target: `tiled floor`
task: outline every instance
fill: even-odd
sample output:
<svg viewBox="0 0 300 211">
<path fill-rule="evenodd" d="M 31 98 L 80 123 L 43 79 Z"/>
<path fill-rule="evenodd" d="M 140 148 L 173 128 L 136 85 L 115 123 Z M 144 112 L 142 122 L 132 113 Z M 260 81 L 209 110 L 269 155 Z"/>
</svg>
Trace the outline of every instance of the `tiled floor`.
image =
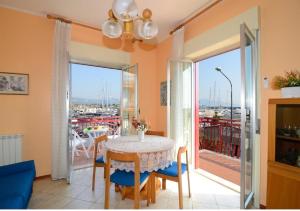
<svg viewBox="0 0 300 211">
<path fill-rule="evenodd" d="M 90 159 L 89 157 L 88 159 L 83 151 L 79 151 L 77 156 L 75 153 L 73 164 L 73 168 L 75 169 L 79 169 L 92 166 L 93 165 L 94 157 L 93 159 L 94 150 L 92 147 L 91 150 L 87 153 L 89 153 Z"/>
<path fill-rule="evenodd" d="M 102 168 L 97 168 L 96 187 L 94 193 L 91 189 L 91 181 L 92 169 L 88 168 L 75 171 L 73 175 L 73 181 L 71 185 L 67 185 L 65 181 L 52 181 L 49 179 L 42 179 L 35 181 L 34 185 L 33 194 L 28 208 L 50 209 L 54 209 L 58 208 L 63 209 L 103 209 L 104 205 L 104 185 L 103 172 Z M 189 209 L 202 209 L 200 208 L 210 209 L 239 208 L 239 193 L 231 190 L 202 176 L 195 172 L 191 172 L 191 184 L 192 198 L 188 198 L 187 181 L 185 175 L 183 178 L 184 208 Z M 167 190 L 158 192 L 157 197 L 157 202 L 147 207 L 145 201 L 141 202 L 141 208 L 160 209 L 178 209 L 177 183 L 167 181 Z M 129 209 L 133 207 L 133 203 L 130 199 L 121 200 L 120 193 L 115 193 L 113 184 L 111 190 L 110 208 L 114 208 Z"/>
</svg>

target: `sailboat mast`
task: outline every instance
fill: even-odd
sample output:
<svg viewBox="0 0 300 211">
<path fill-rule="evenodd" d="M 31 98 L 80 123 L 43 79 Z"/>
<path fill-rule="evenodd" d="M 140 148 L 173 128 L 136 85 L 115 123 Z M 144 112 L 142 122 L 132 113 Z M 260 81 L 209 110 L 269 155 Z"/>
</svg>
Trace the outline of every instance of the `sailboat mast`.
<svg viewBox="0 0 300 211">
<path fill-rule="evenodd" d="M 106 110 L 108 110 L 108 89 L 107 80 L 106 83 Z"/>
<path fill-rule="evenodd" d="M 218 98 L 219 110 L 221 107 L 221 99 L 220 86 L 218 89 L 219 93 L 218 94 Z"/>
<path fill-rule="evenodd" d="M 102 84 L 101 97 L 102 110 L 104 107 L 104 88 Z"/>
<path fill-rule="evenodd" d="M 214 87 L 213 100 L 213 104 L 215 110 L 216 107 L 216 80 L 214 83 Z"/>
<path fill-rule="evenodd" d="M 211 87 L 210 85 L 209 92 L 209 102 L 208 106 L 211 107 Z"/>
</svg>

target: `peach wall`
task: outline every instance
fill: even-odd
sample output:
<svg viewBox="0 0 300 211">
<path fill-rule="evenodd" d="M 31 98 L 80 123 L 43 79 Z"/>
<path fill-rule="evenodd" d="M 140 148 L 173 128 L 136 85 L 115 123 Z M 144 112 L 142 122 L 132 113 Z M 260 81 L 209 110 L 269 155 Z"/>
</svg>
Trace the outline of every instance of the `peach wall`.
<svg viewBox="0 0 300 211">
<path fill-rule="evenodd" d="M 54 29 L 53 23 L 44 18 L 21 13 L 6 9 L 0 8 L 0 72 L 29 73 L 29 95 L 24 96 L 18 95 L 0 95 L 0 134 L 5 133 L 20 133 L 24 135 L 23 146 L 23 160 L 31 159 L 35 160 L 38 176 L 50 173 L 51 159 L 51 130 L 50 126 L 51 80 L 52 54 L 52 40 Z"/>
<path fill-rule="evenodd" d="M 151 50 L 144 50 L 148 47 L 144 45 L 143 49 L 138 47 L 132 54 L 132 64 L 138 63 L 138 69 L 139 91 L 138 89 L 139 95 L 139 99 L 140 117 L 146 120 L 149 125 L 151 130 L 159 130 L 158 124 L 160 122 L 157 118 L 157 111 L 159 103 L 159 87 L 155 85 L 157 85 L 157 67 L 156 52 L 157 52 L 156 48 L 152 49 L 152 47 L 148 45 Z"/>
<path fill-rule="evenodd" d="M 300 4 L 300 0 L 291 0 L 287 1 L 279 0 L 244 0 L 242 1 L 232 0 L 223 1 L 194 20 L 185 27 L 185 39 L 186 41 L 220 24 L 233 17 L 238 15 L 254 6 L 260 6 L 261 12 L 261 35 L 260 39 L 261 45 L 261 79 L 266 76 L 271 79 L 276 75 L 281 74 L 287 70 L 298 68 L 299 70 L 300 64 L 299 54 L 300 50 L 300 44 L 299 40 L 300 34 Z M 266 204 L 267 166 L 267 144 L 268 136 L 267 131 L 268 127 L 267 122 L 268 98 L 280 97 L 280 93 L 270 88 L 266 89 L 262 88 L 261 93 L 261 123 L 261 185 L 260 189 L 261 193 L 261 204 Z M 171 38 L 158 45 L 158 83 L 166 79 L 166 59 L 169 58 L 171 50 Z M 162 117 L 166 118 L 166 108 L 160 106 L 157 113 Z M 159 127 L 166 128 L 165 122 L 161 122 Z"/>
</svg>

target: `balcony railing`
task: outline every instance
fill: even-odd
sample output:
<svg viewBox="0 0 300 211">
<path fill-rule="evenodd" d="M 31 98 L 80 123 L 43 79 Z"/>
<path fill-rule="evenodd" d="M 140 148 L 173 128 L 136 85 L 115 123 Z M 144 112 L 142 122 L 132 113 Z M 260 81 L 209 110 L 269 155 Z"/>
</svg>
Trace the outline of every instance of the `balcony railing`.
<svg viewBox="0 0 300 211">
<path fill-rule="evenodd" d="M 120 116 L 106 116 L 104 117 L 92 117 L 76 118 L 72 118 L 71 123 L 72 123 L 72 127 L 76 129 L 79 134 L 79 135 L 83 136 L 84 135 L 82 132 L 85 128 L 99 126 L 108 126 L 110 130 L 108 131 L 113 134 L 116 131 L 120 124 Z"/>
<path fill-rule="evenodd" d="M 200 149 L 205 149 L 233 157 L 240 158 L 240 136 L 241 132 L 240 125 L 240 120 L 234 119 L 232 120 L 232 124 L 230 119 L 224 119 L 204 117 L 200 117 L 199 120 L 199 143 Z M 80 133 L 84 128 L 97 126 L 102 125 L 109 126 L 110 131 L 115 131 L 120 123 L 120 116 L 110 116 L 108 117 L 99 117 L 77 118 L 72 118 L 72 125 L 74 129 L 75 127 L 81 136 L 85 134 Z M 232 131 L 232 137 L 230 136 Z"/>
<path fill-rule="evenodd" d="M 230 119 L 211 118 L 205 117 L 199 117 L 199 142 L 200 150 L 205 149 L 219 153 L 221 153 L 233 157 L 240 158 L 240 136 L 241 132 L 240 125 L 240 120 L 234 119 L 233 118 L 232 123 Z"/>
</svg>

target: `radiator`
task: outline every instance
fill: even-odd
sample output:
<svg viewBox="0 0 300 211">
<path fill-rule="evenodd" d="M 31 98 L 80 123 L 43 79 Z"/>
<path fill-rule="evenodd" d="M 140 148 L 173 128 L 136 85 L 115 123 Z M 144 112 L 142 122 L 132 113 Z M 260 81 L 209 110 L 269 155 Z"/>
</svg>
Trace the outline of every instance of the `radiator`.
<svg viewBox="0 0 300 211">
<path fill-rule="evenodd" d="M 0 135 L 0 166 L 20 162 L 22 161 L 22 140 L 23 136 L 19 134 L 15 134 L 11 135 Z"/>
</svg>

